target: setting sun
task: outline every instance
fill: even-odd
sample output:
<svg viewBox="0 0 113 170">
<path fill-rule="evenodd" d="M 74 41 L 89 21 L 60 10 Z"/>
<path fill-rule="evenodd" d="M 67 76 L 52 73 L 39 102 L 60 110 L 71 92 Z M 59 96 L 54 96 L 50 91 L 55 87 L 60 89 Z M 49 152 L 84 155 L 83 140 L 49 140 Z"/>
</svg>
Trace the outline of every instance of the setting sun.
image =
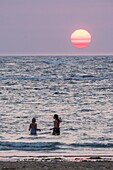
<svg viewBox="0 0 113 170">
<path fill-rule="evenodd" d="M 91 36 L 89 32 L 83 29 L 77 29 L 79 30 L 75 30 L 71 35 L 71 41 L 73 45 L 79 48 L 83 48 L 87 46 L 88 46 L 91 41 Z"/>
</svg>

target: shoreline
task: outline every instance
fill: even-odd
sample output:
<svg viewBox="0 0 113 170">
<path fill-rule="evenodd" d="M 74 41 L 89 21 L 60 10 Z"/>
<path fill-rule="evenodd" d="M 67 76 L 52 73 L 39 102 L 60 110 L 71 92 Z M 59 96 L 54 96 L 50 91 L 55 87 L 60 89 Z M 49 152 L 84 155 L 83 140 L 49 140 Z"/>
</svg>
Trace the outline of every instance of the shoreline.
<svg viewBox="0 0 113 170">
<path fill-rule="evenodd" d="M 49 155 L 37 156 L 19 156 L 14 155 L 10 156 L 0 156 L 0 162 L 13 162 L 20 161 L 18 162 L 27 161 L 46 161 L 44 162 L 49 161 L 49 162 L 56 161 L 62 161 L 77 162 L 88 161 L 86 162 L 91 161 L 89 162 L 94 161 L 92 162 L 97 161 L 109 161 L 113 162 L 113 155 L 105 155 L 107 156 L 103 155 L 74 155 L 76 156 L 70 155 L 63 155 L 65 156 L 61 155 L 63 156 L 59 155 L 51 155 L 47 156 Z"/>
<path fill-rule="evenodd" d="M 112 170 L 113 168 L 113 154 L 101 154 L 103 153 L 97 154 L 98 153 L 92 154 L 86 152 L 87 154 L 73 154 L 49 153 L 50 154 L 44 153 L 38 153 L 33 152 L 34 154 L 29 153 L 26 157 L 26 152 L 19 152 L 11 151 L 13 152 L 8 151 L 6 152 L 1 152 L 0 157 L 0 170 L 43 170 L 109 170 L 107 169 Z"/>
<path fill-rule="evenodd" d="M 5 151 L 0 151 L 0 161 L 7 161 L 11 162 L 20 161 L 51 161 L 57 160 L 58 161 L 71 161 L 75 162 L 86 161 L 113 161 L 113 152 L 98 152 L 100 151 L 93 153 L 95 152 L 87 152 L 89 151 L 81 152 L 66 153 L 61 152 L 57 153 L 59 152 L 37 152 L 39 151 L 34 152 L 24 151 L 8 150 L 7 151 L 3 150 Z"/>
</svg>

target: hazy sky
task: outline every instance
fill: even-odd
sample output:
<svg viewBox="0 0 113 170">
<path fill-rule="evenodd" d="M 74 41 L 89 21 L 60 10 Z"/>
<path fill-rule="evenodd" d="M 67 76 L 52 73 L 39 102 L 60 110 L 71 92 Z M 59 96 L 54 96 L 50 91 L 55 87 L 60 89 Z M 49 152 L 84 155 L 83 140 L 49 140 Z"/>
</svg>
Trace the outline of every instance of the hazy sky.
<svg viewBox="0 0 113 170">
<path fill-rule="evenodd" d="M 0 0 L 0 55 L 11 54 L 33 54 L 40 55 L 47 54 L 54 55 L 52 54 L 58 55 L 67 54 L 65 55 L 72 54 L 80 54 L 84 55 L 91 54 L 113 54 L 113 0 Z M 71 44 L 70 37 L 71 33 L 78 28 L 83 28 L 87 30 L 91 33 L 92 37 L 92 42 L 87 48 L 79 49 L 75 47 Z"/>
</svg>

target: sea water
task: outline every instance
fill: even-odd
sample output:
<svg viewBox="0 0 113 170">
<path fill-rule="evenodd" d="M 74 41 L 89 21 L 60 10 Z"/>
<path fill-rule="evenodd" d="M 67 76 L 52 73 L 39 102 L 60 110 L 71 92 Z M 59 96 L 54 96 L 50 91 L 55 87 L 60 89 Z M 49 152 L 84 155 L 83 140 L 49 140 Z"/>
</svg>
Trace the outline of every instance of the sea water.
<svg viewBox="0 0 113 170">
<path fill-rule="evenodd" d="M 113 155 L 113 56 L 18 56 L 2 57 L 1 55 L 0 60 L 0 158 L 7 157 L 31 157 L 57 155 L 63 156 L 84 155 Z M 53 128 L 53 114 L 57 114 L 62 118 L 61 129 L 61 136 L 53 136 L 50 128 Z M 29 133 L 29 125 L 33 117 L 36 117 L 38 128 L 42 129 L 37 136 L 31 136 Z"/>
</svg>

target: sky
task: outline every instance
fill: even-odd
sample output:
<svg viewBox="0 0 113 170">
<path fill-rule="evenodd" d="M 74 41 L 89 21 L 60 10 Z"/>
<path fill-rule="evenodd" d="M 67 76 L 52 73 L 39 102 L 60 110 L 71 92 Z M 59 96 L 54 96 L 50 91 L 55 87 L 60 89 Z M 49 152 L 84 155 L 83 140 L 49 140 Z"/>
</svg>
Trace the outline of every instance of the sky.
<svg viewBox="0 0 113 170">
<path fill-rule="evenodd" d="M 79 55 L 113 55 L 113 0 L 0 0 L 0 55 Z M 75 30 L 80 28 L 85 29 L 91 33 L 92 39 L 90 44 L 85 48 L 77 48 L 71 43 L 70 39 L 71 33 Z"/>
</svg>

